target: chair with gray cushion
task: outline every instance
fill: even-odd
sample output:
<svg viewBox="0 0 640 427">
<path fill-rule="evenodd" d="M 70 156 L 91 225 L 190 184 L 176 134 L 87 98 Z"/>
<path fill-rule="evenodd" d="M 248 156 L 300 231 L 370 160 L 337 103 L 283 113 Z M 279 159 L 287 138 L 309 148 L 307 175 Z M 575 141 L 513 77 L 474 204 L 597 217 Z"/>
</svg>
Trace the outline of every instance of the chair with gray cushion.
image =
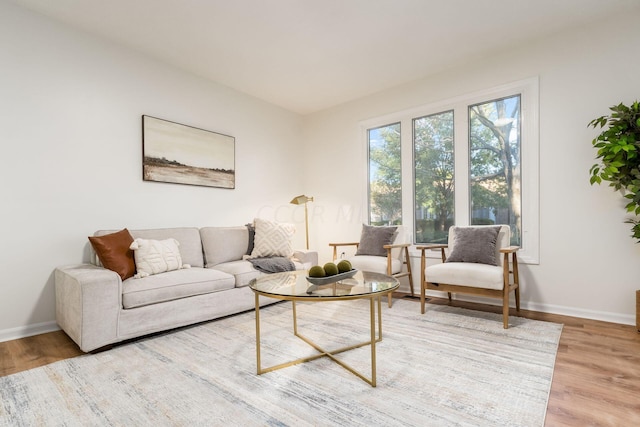
<svg viewBox="0 0 640 427">
<path fill-rule="evenodd" d="M 352 267 L 360 270 L 380 273 L 399 278 L 407 276 L 412 296 L 414 295 L 414 291 L 409 252 L 410 243 L 408 243 L 406 229 L 402 226 L 371 226 L 363 224 L 360 242 L 336 243 L 328 243 L 333 249 L 333 260 L 336 261 L 338 257 L 338 248 L 345 246 L 355 246 L 356 250 L 355 255 L 345 258 L 351 263 Z M 388 299 L 389 308 L 392 306 L 392 296 L 389 292 Z"/>
<path fill-rule="evenodd" d="M 450 301 L 452 293 L 460 293 L 498 298 L 502 298 L 503 328 L 508 329 L 509 303 L 509 292 L 514 291 L 517 312 L 520 310 L 518 267 L 516 253 L 519 248 L 510 245 L 510 228 L 506 224 L 496 226 L 486 226 L 450 227 L 449 232 L 448 245 L 442 244 L 420 246 L 416 248 L 421 251 L 421 313 L 425 313 L 426 290 L 435 290 L 447 292 Z M 442 262 L 426 267 L 426 250 L 440 250 Z"/>
</svg>

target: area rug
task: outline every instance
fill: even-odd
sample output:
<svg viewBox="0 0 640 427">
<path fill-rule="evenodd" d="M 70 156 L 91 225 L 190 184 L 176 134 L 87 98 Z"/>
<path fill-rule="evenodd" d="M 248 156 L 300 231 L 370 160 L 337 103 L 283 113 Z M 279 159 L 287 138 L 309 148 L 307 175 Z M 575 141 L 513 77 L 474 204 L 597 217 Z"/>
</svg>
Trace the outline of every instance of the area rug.
<svg viewBox="0 0 640 427">
<path fill-rule="evenodd" d="M 419 314 L 419 303 L 395 299 L 392 309 L 383 304 L 383 340 L 377 344 L 377 387 L 374 388 L 326 357 L 256 376 L 255 312 L 249 312 L 124 344 L 98 354 L 90 354 L 0 378 L 0 426 L 187 426 L 543 426 L 562 325 L 511 316 L 509 329 L 503 330 L 501 315 L 446 306 L 430 305 L 425 315 Z M 298 304 L 298 331 L 329 349 L 368 339 L 369 306 L 367 301 L 347 301 Z M 315 353 L 313 349 L 292 334 L 292 305 L 287 302 L 261 309 L 262 362 L 263 368 Z M 344 361 L 367 375 L 371 372 L 369 346 L 339 354 Z"/>
</svg>

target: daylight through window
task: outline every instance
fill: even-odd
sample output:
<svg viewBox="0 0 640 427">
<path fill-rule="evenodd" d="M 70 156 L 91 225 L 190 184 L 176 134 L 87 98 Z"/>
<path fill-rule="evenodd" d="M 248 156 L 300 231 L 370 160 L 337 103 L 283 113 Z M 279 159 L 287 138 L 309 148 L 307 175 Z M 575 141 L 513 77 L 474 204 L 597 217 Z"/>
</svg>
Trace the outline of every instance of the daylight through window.
<svg viewBox="0 0 640 427">
<path fill-rule="evenodd" d="M 511 244 L 521 247 L 518 257 L 529 263 L 538 263 L 538 115 L 538 83 L 536 78 L 489 90 L 368 121 L 364 124 L 368 141 L 368 201 L 369 223 L 375 225 L 402 224 L 412 227 L 414 244 L 447 243 L 449 226 L 455 225 L 508 224 L 511 229 Z"/>
<path fill-rule="evenodd" d="M 469 124 L 470 166 L 469 175 L 471 224 L 475 225 L 508 224 L 511 229 L 511 244 L 519 247 L 521 234 L 520 162 L 520 95 L 509 97 L 469 106 Z"/>
<path fill-rule="evenodd" d="M 400 123 L 396 123 L 368 130 L 369 162 L 369 220 L 371 225 L 389 225 L 402 223 L 402 190 L 400 132 Z"/>
</svg>

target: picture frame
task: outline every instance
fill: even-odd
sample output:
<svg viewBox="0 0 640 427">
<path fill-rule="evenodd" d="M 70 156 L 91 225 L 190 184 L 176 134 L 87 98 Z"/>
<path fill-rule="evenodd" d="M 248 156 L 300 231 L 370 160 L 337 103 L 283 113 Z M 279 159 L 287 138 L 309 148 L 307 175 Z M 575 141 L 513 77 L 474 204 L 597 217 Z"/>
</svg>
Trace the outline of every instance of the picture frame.
<svg viewBox="0 0 640 427">
<path fill-rule="evenodd" d="M 142 118 L 143 152 L 143 180 L 170 183 L 231 189 L 235 189 L 235 138 L 227 135 L 173 122 L 144 114 Z"/>
</svg>

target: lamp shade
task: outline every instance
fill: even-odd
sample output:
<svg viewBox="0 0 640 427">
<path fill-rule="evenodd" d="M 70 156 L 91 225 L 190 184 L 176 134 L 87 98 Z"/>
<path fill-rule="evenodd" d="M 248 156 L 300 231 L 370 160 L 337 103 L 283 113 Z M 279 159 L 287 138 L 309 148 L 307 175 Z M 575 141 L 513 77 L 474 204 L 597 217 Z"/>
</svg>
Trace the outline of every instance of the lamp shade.
<svg viewBox="0 0 640 427">
<path fill-rule="evenodd" d="M 293 198 L 290 203 L 293 204 L 299 205 L 304 204 L 308 202 L 313 201 L 313 197 L 310 197 L 305 195 L 301 195 Z"/>
</svg>

